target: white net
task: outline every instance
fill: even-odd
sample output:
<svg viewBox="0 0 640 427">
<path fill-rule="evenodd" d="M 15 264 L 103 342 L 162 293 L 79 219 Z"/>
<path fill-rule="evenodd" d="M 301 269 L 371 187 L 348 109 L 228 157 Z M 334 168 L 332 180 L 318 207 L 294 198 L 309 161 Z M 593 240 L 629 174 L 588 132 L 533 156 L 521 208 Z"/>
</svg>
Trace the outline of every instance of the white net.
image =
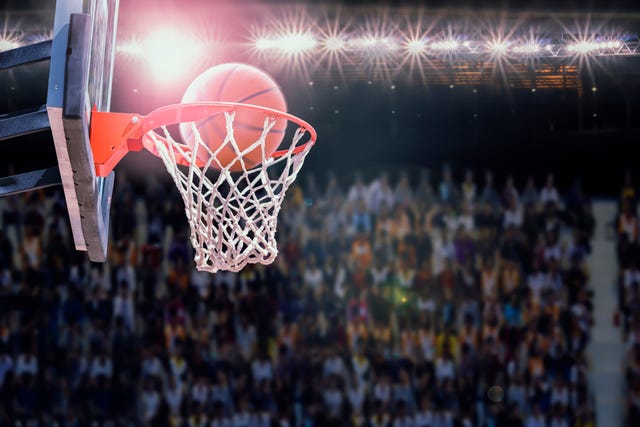
<svg viewBox="0 0 640 427">
<path fill-rule="evenodd" d="M 280 151 L 277 157 L 265 152 L 265 140 L 279 118 L 266 116 L 260 136 L 255 142 L 241 150 L 234 137 L 234 112 L 224 112 L 226 124 L 226 135 L 223 142 L 213 152 L 203 140 L 195 122 L 182 123 L 181 128 L 187 125 L 193 134 L 193 148 L 189 149 L 175 138 L 166 125 L 148 133 L 182 197 L 191 232 L 190 238 L 195 251 L 195 263 L 198 270 L 214 273 L 219 270 L 239 271 L 248 263 L 268 264 L 274 261 L 278 253 L 275 237 L 279 210 L 287 189 L 295 179 L 312 144 L 299 145 L 306 132 L 301 126 L 295 131 L 288 146 Z M 261 164 L 244 160 L 248 153 L 254 158 L 261 151 Z M 228 160 L 229 146 L 234 150 L 233 163 Z M 181 156 L 188 162 L 189 166 L 177 166 Z M 223 149 L 224 153 L 224 164 L 217 158 Z"/>
</svg>

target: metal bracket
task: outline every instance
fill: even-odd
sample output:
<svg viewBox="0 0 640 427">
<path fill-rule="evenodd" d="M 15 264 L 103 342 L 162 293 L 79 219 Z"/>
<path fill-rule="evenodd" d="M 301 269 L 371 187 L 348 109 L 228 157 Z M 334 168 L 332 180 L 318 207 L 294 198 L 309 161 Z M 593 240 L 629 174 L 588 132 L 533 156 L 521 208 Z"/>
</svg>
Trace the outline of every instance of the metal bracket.
<svg viewBox="0 0 640 427">
<path fill-rule="evenodd" d="M 3 197 L 24 192 L 61 184 L 60 172 L 57 166 L 52 168 L 43 169 L 16 175 L 0 178 L 0 197 Z"/>
</svg>

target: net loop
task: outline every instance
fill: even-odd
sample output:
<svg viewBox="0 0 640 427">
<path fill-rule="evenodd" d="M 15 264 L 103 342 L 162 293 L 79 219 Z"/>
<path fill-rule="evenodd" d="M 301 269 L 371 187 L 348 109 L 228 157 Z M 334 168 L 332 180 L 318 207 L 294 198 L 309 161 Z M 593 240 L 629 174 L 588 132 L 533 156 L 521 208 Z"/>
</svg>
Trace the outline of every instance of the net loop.
<svg viewBox="0 0 640 427">
<path fill-rule="evenodd" d="M 153 143 L 154 153 L 161 158 L 178 189 L 184 202 L 186 215 L 190 228 L 190 239 L 195 251 L 195 265 L 198 270 L 214 273 L 220 270 L 239 271 L 249 263 L 271 264 L 278 254 L 276 235 L 278 214 L 287 189 L 294 182 L 306 156 L 315 142 L 315 131 L 303 122 L 291 120 L 293 116 L 264 109 L 265 115 L 263 126 L 259 137 L 247 147 L 241 148 L 234 137 L 235 110 L 227 110 L 211 114 L 224 114 L 226 133 L 223 143 L 212 150 L 198 128 L 199 121 L 183 122 L 181 126 L 187 126 L 193 136 L 193 147 L 187 147 L 166 123 L 147 133 L 146 137 Z M 284 117 L 298 126 L 290 137 L 283 140 L 278 151 L 270 155 L 265 152 L 265 142 L 276 121 Z M 234 151 L 233 161 L 229 162 L 227 156 L 224 164 L 217 158 L 222 149 L 229 153 L 229 146 Z M 257 165 L 244 159 L 249 152 L 254 158 L 259 151 L 261 162 Z M 305 142 L 305 134 L 311 134 L 311 138 Z M 231 171 L 239 169 L 238 165 L 242 166 L 240 172 Z"/>
</svg>

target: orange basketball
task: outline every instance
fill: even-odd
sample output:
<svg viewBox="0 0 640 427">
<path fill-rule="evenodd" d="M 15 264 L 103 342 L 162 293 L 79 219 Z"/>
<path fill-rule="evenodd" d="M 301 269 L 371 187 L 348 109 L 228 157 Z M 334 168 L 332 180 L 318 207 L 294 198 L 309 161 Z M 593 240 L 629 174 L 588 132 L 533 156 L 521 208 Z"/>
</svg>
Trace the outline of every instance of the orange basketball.
<svg viewBox="0 0 640 427">
<path fill-rule="evenodd" d="M 265 107 L 284 112 L 287 111 L 286 101 L 278 84 L 266 73 L 252 66 L 238 63 L 227 63 L 210 68 L 196 78 L 187 89 L 182 99 L 182 103 L 219 101 L 251 104 Z M 258 111 L 238 109 L 235 113 L 233 127 L 235 140 L 240 151 L 247 149 L 258 140 L 262 133 L 266 114 Z M 202 139 L 211 151 L 217 150 L 223 143 L 227 133 L 225 115 L 221 112 L 195 124 Z M 214 160 L 210 167 L 228 167 L 232 171 L 242 171 L 242 163 L 229 141 L 216 155 L 219 164 Z M 279 118 L 265 139 L 265 158 L 269 157 L 276 151 L 284 136 L 288 120 Z M 253 168 L 262 162 L 262 152 L 259 146 L 242 155 L 246 169 Z M 184 143 L 193 148 L 195 144 L 192 123 L 185 123 L 179 126 Z M 197 152 L 198 159 L 204 162 L 208 160 L 210 154 L 203 148 Z"/>
</svg>

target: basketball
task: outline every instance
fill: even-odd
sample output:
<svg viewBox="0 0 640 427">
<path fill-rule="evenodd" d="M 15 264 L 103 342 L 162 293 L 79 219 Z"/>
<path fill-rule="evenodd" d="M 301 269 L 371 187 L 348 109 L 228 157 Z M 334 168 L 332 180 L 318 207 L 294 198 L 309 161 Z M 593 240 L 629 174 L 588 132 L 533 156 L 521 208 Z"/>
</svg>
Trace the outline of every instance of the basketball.
<svg viewBox="0 0 640 427">
<path fill-rule="evenodd" d="M 286 112 L 287 108 L 286 101 L 278 84 L 265 72 L 255 67 L 239 63 L 228 63 L 212 67 L 196 77 L 187 89 L 182 99 L 182 103 L 208 102 L 219 101 L 251 104 Z M 227 135 L 225 114 L 221 113 L 212 116 L 196 124 L 196 128 L 203 141 L 212 152 L 219 150 L 216 154 L 216 159 L 210 164 L 213 169 L 228 167 L 233 172 L 243 171 L 242 162 L 249 170 L 262 162 L 262 150 L 259 146 L 243 154 L 241 162 L 230 141 L 220 149 Z M 242 153 L 258 140 L 262 133 L 266 115 L 259 111 L 237 109 L 233 124 L 235 140 L 238 148 Z M 284 136 L 287 123 L 286 119 L 280 117 L 266 136 L 264 150 L 266 159 L 276 151 Z M 180 127 L 182 139 L 192 149 L 195 145 L 192 123 L 183 123 Z M 211 154 L 203 147 L 198 150 L 197 159 L 205 163 Z"/>
</svg>

